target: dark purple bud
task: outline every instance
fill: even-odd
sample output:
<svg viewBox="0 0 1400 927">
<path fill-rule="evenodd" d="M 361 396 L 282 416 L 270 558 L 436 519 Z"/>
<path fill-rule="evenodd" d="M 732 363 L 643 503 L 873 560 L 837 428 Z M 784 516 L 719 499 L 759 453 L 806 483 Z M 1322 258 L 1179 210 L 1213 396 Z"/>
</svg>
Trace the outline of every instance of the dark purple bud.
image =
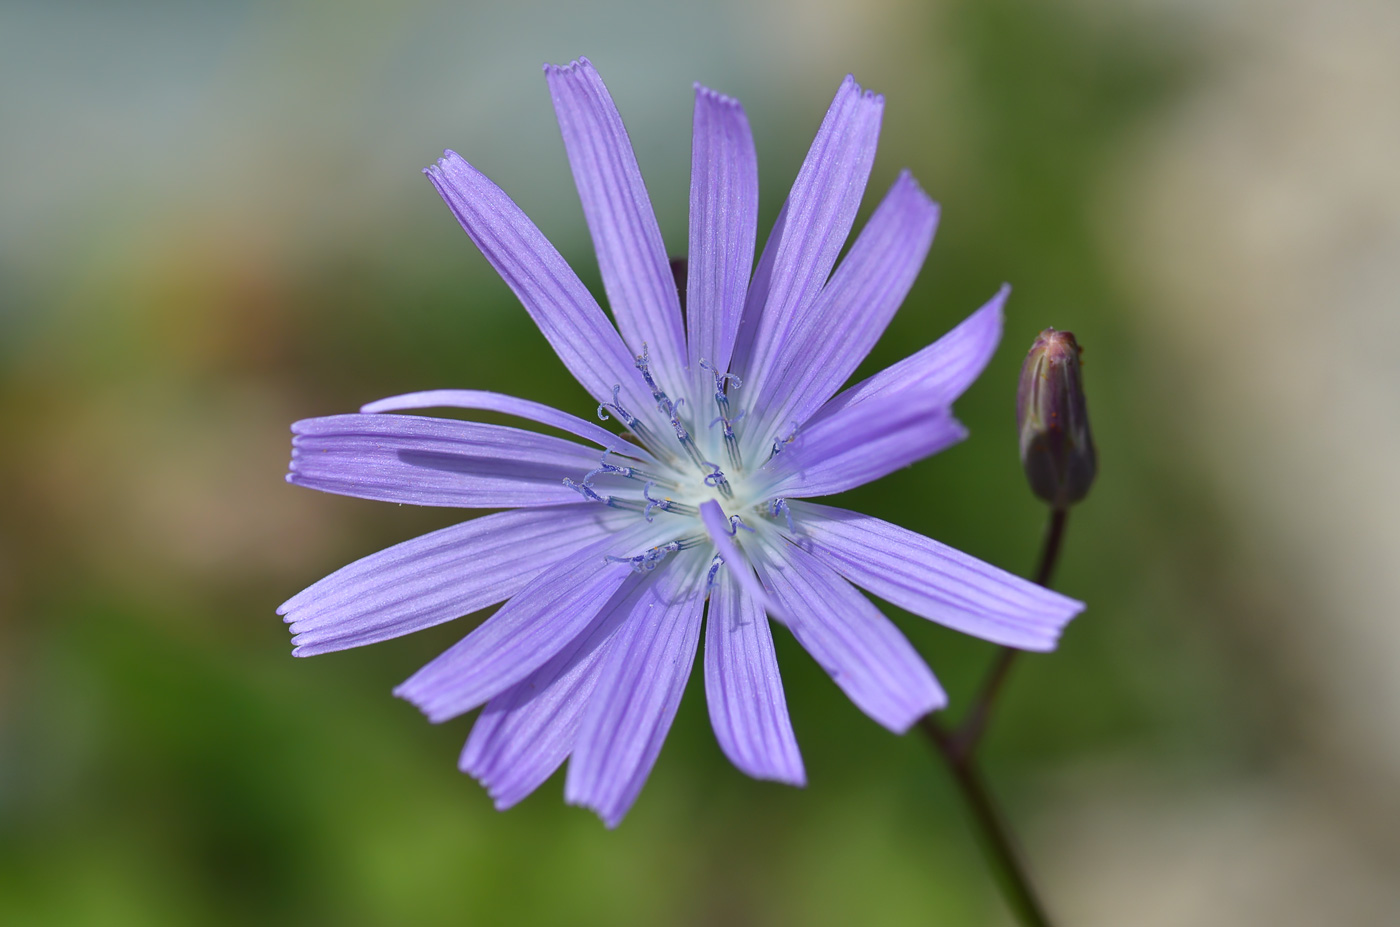
<svg viewBox="0 0 1400 927">
<path fill-rule="evenodd" d="M 1018 387 L 1017 408 L 1021 458 L 1025 472 L 1034 493 L 1057 509 L 1063 509 L 1085 498 L 1096 474 L 1096 453 L 1091 434 L 1082 382 L 1080 358 L 1081 349 L 1072 333 L 1047 328 L 1037 337 L 1024 362 Z"/>
</svg>

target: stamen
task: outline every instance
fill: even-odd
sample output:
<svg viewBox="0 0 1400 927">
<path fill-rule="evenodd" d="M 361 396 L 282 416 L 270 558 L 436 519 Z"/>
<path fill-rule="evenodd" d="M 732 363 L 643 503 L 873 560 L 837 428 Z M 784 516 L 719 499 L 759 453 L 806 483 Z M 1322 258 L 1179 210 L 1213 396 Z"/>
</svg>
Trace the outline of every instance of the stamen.
<svg viewBox="0 0 1400 927">
<path fill-rule="evenodd" d="M 630 478 L 634 476 L 632 468 L 622 467 L 617 467 L 603 462 L 600 466 L 589 472 L 584 479 L 585 483 L 589 482 L 595 477 L 602 474 L 616 474 L 621 476 Z"/>
<path fill-rule="evenodd" d="M 706 539 L 695 536 L 675 540 L 651 548 L 641 554 L 631 557 L 620 557 L 612 555 L 605 555 L 605 562 L 629 563 L 634 572 L 649 572 L 655 569 L 669 554 L 693 548 Z"/>
<path fill-rule="evenodd" d="M 723 434 L 727 454 L 732 467 L 737 471 L 742 470 L 742 458 L 739 444 L 733 426 L 747 415 L 747 410 L 742 410 L 732 419 L 728 418 L 725 413 L 728 409 L 722 409 L 722 414 L 710 422 L 710 428 L 719 423 L 723 422 Z"/>
<path fill-rule="evenodd" d="M 726 446 L 726 450 L 731 463 L 735 470 L 742 470 L 742 457 L 738 440 L 733 430 L 731 422 L 725 421 L 724 437 Z"/>
<path fill-rule="evenodd" d="M 644 518 L 648 523 L 652 522 L 654 517 L 651 511 L 655 508 L 664 511 L 669 511 L 672 505 L 671 500 L 667 499 L 659 500 L 653 498 L 650 494 L 650 489 L 655 486 L 655 482 L 648 482 L 643 489 L 643 496 L 646 501 L 644 513 Z"/>
<path fill-rule="evenodd" d="M 583 483 L 576 482 L 568 478 L 564 478 L 562 482 L 565 486 L 578 492 L 589 500 L 615 507 L 615 501 L 612 497 L 599 495 L 588 483 L 586 477 Z"/>
<path fill-rule="evenodd" d="M 621 384 L 616 384 L 613 388 L 613 401 L 600 403 L 597 409 L 597 415 L 600 421 L 608 421 L 610 417 L 609 413 L 614 416 L 646 446 L 654 449 L 661 446 L 642 422 L 629 412 L 621 404 L 619 396 L 621 388 Z"/>
<path fill-rule="evenodd" d="M 661 482 L 674 488 L 672 484 L 635 467 L 614 465 L 607 462 L 607 457 L 615 451 L 609 449 L 604 451 L 600 459 L 600 465 L 585 476 L 584 483 L 590 483 L 594 477 L 603 474 L 612 474 L 641 481 L 648 481 L 652 483 Z"/>
<path fill-rule="evenodd" d="M 722 373 L 710 362 L 702 359 L 700 363 L 701 368 L 710 371 L 714 379 L 716 394 L 722 397 L 727 382 L 732 381 L 734 388 L 742 388 L 742 380 L 738 375 L 727 372 Z"/>
<path fill-rule="evenodd" d="M 727 419 L 722 415 L 710 420 L 709 427 L 713 427 L 719 423 L 724 422 L 728 431 L 730 426 L 739 422 L 746 416 L 748 410 L 742 410 L 732 419 Z"/>
<path fill-rule="evenodd" d="M 683 396 L 674 403 L 670 413 L 670 420 L 676 435 L 677 439 L 694 463 L 703 470 L 707 465 L 679 416 L 680 409 L 685 403 Z"/>
<path fill-rule="evenodd" d="M 612 555 L 605 555 L 606 562 L 626 563 L 630 564 L 633 571 L 639 573 L 652 571 L 664 560 L 667 555 L 682 549 L 679 541 L 671 541 L 666 544 L 653 547 L 641 554 L 633 557 L 620 557 Z"/>
<path fill-rule="evenodd" d="M 653 481 L 647 483 L 643 490 L 643 497 L 646 503 L 643 512 L 644 519 L 650 523 L 653 519 L 652 510 L 656 509 L 685 516 L 693 516 L 698 515 L 698 509 L 688 504 L 677 502 L 669 498 L 657 499 L 650 495 L 650 490 L 657 484 Z"/>
<path fill-rule="evenodd" d="M 609 411 L 620 420 L 629 429 L 641 423 L 621 405 L 619 397 L 621 385 L 617 383 L 613 389 L 613 401 L 599 403 L 597 410 L 597 415 L 600 420 L 605 421 L 610 420 Z"/>
<path fill-rule="evenodd" d="M 780 514 L 785 517 L 789 533 L 796 534 L 792 515 L 791 511 L 785 499 L 781 498 L 770 500 L 769 507 L 769 514 L 775 517 Z"/>
<path fill-rule="evenodd" d="M 719 569 L 724 563 L 723 558 L 716 554 L 713 559 L 708 571 L 706 586 L 707 594 L 714 584 Z"/>
<path fill-rule="evenodd" d="M 643 353 L 634 356 L 634 365 L 641 373 L 645 381 L 652 392 L 653 397 L 657 404 L 657 410 L 669 416 L 673 411 L 671 402 L 664 391 L 658 386 L 649 369 L 649 355 L 647 344 L 643 342 Z"/>
<path fill-rule="evenodd" d="M 729 536 L 737 536 L 737 531 L 741 528 L 754 534 L 754 529 L 746 524 L 738 514 L 730 517 L 729 521 L 730 525 L 728 532 Z"/>
<path fill-rule="evenodd" d="M 642 479 L 647 476 L 644 472 L 631 467 L 620 467 L 608 463 L 606 458 L 612 451 L 607 449 L 602 456 L 599 467 L 587 473 L 581 483 L 568 478 L 563 479 L 564 485 L 578 492 L 587 499 L 607 505 L 611 507 L 643 513 L 647 521 L 651 522 L 650 511 L 653 506 L 649 504 L 644 508 L 641 501 L 629 499 L 622 499 L 598 493 L 592 486 L 592 480 L 600 474 L 614 474 L 635 479 Z M 644 498 L 651 499 L 646 490 L 657 484 L 657 480 L 648 480 L 643 491 Z M 675 487 L 666 481 L 665 485 Z M 666 505 L 667 510 L 672 506 Z"/>
<path fill-rule="evenodd" d="M 769 458 L 770 462 L 775 457 L 783 450 L 785 446 L 791 443 L 796 439 L 799 427 L 798 422 L 791 422 L 791 429 L 786 437 L 781 439 L 774 439 Z"/>
<path fill-rule="evenodd" d="M 706 485 L 717 489 L 727 498 L 732 498 L 733 492 L 722 470 L 717 464 L 707 461 L 702 461 L 702 466 L 709 468 L 711 472 L 705 476 L 703 481 Z"/>
<path fill-rule="evenodd" d="M 714 379 L 714 394 L 716 405 L 720 413 L 715 422 L 711 422 L 711 427 L 717 422 L 723 422 L 724 427 L 723 431 L 727 453 L 731 466 L 737 471 L 742 470 L 742 458 L 738 441 L 732 426 L 744 417 L 746 410 L 741 410 L 737 416 L 730 418 L 730 405 L 726 392 L 726 382 L 732 382 L 734 389 L 742 388 L 742 381 L 737 375 L 726 372 L 722 373 L 707 361 L 701 360 L 701 367 L 710 371 Z"/>
<path fill-rule="evenodd" d="M 649 354 L 645 342 L 642 353 L 635 356 L 634 365 L 640 372 L 651 391 L 659 411 L 668 416 L 676 435 L 678 442 L 696 464 L 703 467 L 703 460 L 692 438 L 679 417 L 680 410 L 686 401 L 684 397 L 672 401 L 656 382 L 649 369 Z"/>
</svg>

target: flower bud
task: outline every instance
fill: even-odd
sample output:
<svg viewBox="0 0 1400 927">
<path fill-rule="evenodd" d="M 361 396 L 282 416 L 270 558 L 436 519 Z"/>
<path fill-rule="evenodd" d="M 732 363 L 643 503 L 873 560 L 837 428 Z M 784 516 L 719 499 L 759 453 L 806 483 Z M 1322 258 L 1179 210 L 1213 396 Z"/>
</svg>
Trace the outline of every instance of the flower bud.
<svg viewBox="0 0 1400 927">
<path fill-rule="evenodd" d="M 1021 460 L 1033 492 L 1057 509 L 1063 509 L 1085 497 L 1096 475 L 1096 454 L 1091 435 L 1081 377 L 1080 348 L 1072 333 L 1047 328 L 1037 337 L 1024 362 L 1018 387 L 1017 408 Z"/>
</svg>

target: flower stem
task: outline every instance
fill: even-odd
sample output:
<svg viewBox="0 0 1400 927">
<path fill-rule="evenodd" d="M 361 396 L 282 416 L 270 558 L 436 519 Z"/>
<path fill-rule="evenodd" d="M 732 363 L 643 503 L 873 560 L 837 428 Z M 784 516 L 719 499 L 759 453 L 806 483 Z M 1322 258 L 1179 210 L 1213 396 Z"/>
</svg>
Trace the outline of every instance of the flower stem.
<svg viewBox="0 0 1400 927">
<path fill-rule="evenodd" d="M 947 762 L 978 830 L 985 850 L 1008 901 L 1025 927 L 1050 927 L 1050 920 L 1036 894 L 1010 831 L 993 801 L 976 761 L 976 749 L 985 730 L 993 707 L 1019 652 L 1015 648 L 1001 647 L 971 707 L 960 724 L 949 732 L 931 714 L 920 720 L 919 726 Z M 1067 509 L 1055 508 L 1045 531 L 1035 582 L 1048 588 L 1058 557 L 1067 519 Z"/>
<path fill-rule="evenodd" d="M 1052 510 L 1051 518 L 1047 526 L 1042 545 L 1041 556 L 1034 582 L 1043 587 L 1049 588 L 1055 567 L 1057 563 L 1068 515 L 1068 508 L 1057 508 Z"/>
<path fill-rule="evenodd" d="M 1019 652 L 1016 648 L 1002 646 L 999 650 L 970 708 L 958 726 L 954 735 L 955 745 L 961 754 L 971 756 L 986 728 L 991 711 Z M 1048 588 L 1057 562 L 1067 520 L 1068 509 L 1054 509 L 1045 530 L 1040 557 L 1034 580 L 1038 585 Z"/>
<path fill-rule="evenodd" d="M 973 757 L 962 753 L 954 744 L 954 738 L 929 714 L 919 721 L 920 727 L 947 761 L 978 830 L 985 851 L 1009 904 L 1024 927 L 1051 927 L 1051 922 L 1036 894 L 1009 829 L 994 803 Z"/>
</svg>

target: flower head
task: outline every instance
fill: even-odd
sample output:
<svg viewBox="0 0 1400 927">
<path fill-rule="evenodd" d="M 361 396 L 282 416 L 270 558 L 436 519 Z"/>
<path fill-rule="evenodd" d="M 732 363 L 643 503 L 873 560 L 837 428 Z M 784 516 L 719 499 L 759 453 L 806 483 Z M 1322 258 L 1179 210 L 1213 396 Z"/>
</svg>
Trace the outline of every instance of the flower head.
<svg viewBox="0 0 1400 927">
<path fill-rule="evenodd" d="M 802 785 L 806 777 L 788 716 L 768 619 L 784 624 L 865 714 L 899 733 L 947 701 L 932 673 L 898 630 L 855 586 L 911 612 L 993 642 L 1046 651 L 1081 605 L 926 538 L 872 517 L 804 501 L 855 487 L 945 448 L 965 437 L 949 406 L 982 370 L 999 338 L 1005 289 L 941 340 L 863 382 L 838 392 L 875 343 L 912 284 L 933 238 L 939 210 L 906 172 L 899 176 L 838 267 L 874 158 L 884 100 L 847 78 L 837 92 L 755 269 L 757 161 L 744 111 L 735 100 L 696 86 L 685 310 L 627 134 L 597 71 L 582 59 L 545 71 L 616 327 L 556 250 L 504 192 L 452 151 L 425 172 L 468 234 L 519 298 L 565 365 L 597 402 L 596 416 L 621 431 L 523 399 L 482 391 L 442 390 L 380 400 L 355 413 L 297 422 L 289 481 L 328 492 L 419 505 L 508 509 L 397 545 L 345 567 L 282 605 L 300 656 L 382 641 L 505 601 L 495 614 L 395 690 L 436 722 L 482 707 L 459 764 L 505 809 L 531 793 L 567 759 L 566 800 L 592 808 L 612 827 L 629 810 L 654 764 L 690 674 L 704 624 L 704 683 L 714 730 L 725 755 L 751 776 Z M 570 433 L 572 440 L 501 425 L 388 413 L 431 406 L 503 412 Z"/>
</svg>

